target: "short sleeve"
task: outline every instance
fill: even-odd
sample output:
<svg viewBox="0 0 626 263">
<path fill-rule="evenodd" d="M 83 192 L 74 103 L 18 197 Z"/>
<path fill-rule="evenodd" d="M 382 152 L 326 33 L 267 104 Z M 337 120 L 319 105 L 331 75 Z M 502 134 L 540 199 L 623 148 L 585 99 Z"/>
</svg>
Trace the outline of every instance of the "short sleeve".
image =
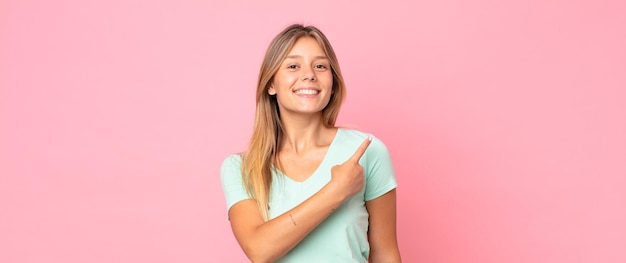
<svg viewBox="0 0 626 263">
<path fill-rule="evenodd" d="M 227 207 L 227 211 L 236 203 L 243 200 L 250 199 L 244 186 L 241 174 L 241 155 L 229 155 L 223 162 L 221 169 L 221 177 L 222 189 L 224 193 L 226 201 Z"/>
<path fill-rule="evenodd" d="M 366 178 L 365 191 L 365 201 L 369 201 L 377 198 L 397 187 L 397 184 L 391 158 L 388 150 L 382 141 L 374 137 L 372 141 L 364 155 L 366 162 L 364 168 Z"/>
</svg>

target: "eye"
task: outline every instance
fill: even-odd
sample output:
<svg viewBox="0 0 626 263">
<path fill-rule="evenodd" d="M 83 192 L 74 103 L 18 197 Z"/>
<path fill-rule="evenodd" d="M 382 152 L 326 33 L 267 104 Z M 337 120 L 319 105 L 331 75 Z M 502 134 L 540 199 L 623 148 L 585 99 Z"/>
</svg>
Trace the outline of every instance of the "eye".
<svg viewBox="0 0 626 263">
<path fill-rule="evenodd" d="M 293 65 L 288 65 L 287 68 L 290 69 L 296 69 L 299 67 L 297 65 L 291 64 Z"/>
<path fill-rule="evenodd" d="M 327 69 L 328 67 L 324 64 L 319 64 L 314 66 L 316 67 L 314 68 L 319 69 Z"/>
</svg>

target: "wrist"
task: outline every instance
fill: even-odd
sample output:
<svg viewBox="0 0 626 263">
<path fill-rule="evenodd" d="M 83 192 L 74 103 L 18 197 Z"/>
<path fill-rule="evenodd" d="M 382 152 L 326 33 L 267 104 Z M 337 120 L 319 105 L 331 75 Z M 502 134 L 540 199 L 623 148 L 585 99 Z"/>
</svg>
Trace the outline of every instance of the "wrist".
<svg viewBox="0 0 626 263">
<path fill-rule="evenodd" d="M 336 209 L 339 206 L 349 197 L 346 192 L 347 191 L 343 191 L 341 187 L 339 187 L 335 181 L 332 180 L 324 186 L 320 191 L 320 193 L 324 198 L 328 199 L 328 203 L 333 204 L 332 210 Z"/>
</svg>

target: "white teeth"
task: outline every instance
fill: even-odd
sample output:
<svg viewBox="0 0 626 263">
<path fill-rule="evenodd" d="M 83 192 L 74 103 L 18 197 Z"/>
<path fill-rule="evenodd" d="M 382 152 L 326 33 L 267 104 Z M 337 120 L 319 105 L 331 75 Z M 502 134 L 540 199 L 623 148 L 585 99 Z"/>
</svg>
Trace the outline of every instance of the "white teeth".
<svg viewBox="0 0 626 263">
<path fill-rule="evenodd" d="M 311 95 L 318 94 L 319 92 L 318 90 L 308 89 L 301 89 L 296 91 L 295 90 L 295 94 L 300 95 Z"/>
</svg>

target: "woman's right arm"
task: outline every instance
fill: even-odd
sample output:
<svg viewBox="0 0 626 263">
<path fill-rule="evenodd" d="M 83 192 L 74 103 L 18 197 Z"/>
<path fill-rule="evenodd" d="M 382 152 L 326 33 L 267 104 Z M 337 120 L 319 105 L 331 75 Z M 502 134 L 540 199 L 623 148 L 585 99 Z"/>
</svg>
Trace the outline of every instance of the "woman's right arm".
<svg viewBox="0 0 626 263">
<path fill-rule="evenodd" d="M 363 168 L 357 163 L 369 145 L 370 140 L 366 139 L 351 158 L 343 164 L 333 167 L 331 171 L 332 179 L 323 188 L 299 205 L 277 217 L 265 222 L 262 217 L 255 200 L 249 199 L 241 201 L 233 205 L 228 212 L 233 232 L 238 242 L 248 257 L 253 262 L 273 262 L 288 252 L 294 247 L 322 222 L 349 197 L 360 191 L 364 185 Z"/>
</svg>

